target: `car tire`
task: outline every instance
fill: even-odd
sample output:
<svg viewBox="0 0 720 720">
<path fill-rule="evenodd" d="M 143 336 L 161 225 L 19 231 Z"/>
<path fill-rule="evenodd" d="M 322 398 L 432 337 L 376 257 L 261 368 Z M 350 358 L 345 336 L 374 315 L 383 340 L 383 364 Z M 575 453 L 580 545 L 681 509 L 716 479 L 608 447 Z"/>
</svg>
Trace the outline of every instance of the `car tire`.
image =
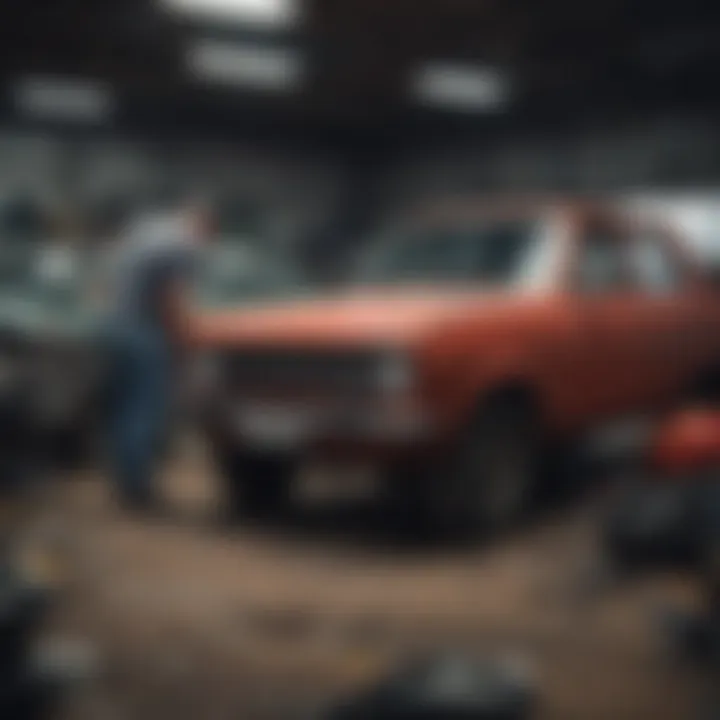
<svg viewBox="0 0 720 720">
<path fill-rule="evenodd" d="M 252 455 L 233 450 L 223 449 L 215 451 L 216 463 L 220 473 L 224 491 L 224 515 L 232 521 L 245 519 L 252 520 L 266 519 L 280 514 L 288 506 L 290 487 L 294 475 L 295 465 L 292 461 L 279 458 Z"/>
<path fill-rule="evenodd" d="M 541 464 L 538 437 L 534 415 L 526 403 L 504 398 L 486 402 L 445 456 L 430 468 L 409 475 L 393 491 L 399 493 L 404 515 L 417 528 L 436 535 L 496 534 L 518 521 L 527 509 L 529 500 L 533 495 Z"/>
</svg>

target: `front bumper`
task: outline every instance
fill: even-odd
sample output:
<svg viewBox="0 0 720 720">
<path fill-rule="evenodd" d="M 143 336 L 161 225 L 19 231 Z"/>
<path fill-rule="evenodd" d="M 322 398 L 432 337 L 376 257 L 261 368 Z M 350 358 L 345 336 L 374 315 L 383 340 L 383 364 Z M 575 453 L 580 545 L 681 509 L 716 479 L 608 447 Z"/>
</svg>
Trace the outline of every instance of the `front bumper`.
<svg viewBox="0 0 720 720">
<path fill-rule="evenodd" d="M 365 455 L 409 448 L 428 442 L 432 438 L 434 429 L 431 419 L 415 402 L 402 399 L 349 403 L 341 403 L 316 399 L 290 400 L 246 400 L 228 406 L 205 409 L 204 424 L 214 437 L 249 450 L 263 452 L 353 454 Z"/>
</svg>

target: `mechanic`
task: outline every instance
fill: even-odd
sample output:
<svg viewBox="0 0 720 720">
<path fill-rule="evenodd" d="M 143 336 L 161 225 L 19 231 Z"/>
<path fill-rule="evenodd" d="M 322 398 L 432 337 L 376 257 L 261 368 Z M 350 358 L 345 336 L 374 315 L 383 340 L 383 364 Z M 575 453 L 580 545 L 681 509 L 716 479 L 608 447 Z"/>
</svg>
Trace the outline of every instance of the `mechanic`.
<svg viewBox="0 0 720 720">
<path fill-rule="evenodd" d="M 201 245 L 211 236 L 212 214 L 209 205 L 202 201 L 186 199 L 169 210 L 136 221 L 122 234 L 114 252 L 112 285 L 110 289 L 107 325 L 110 355 L 109 422 L 109 444 L 111 471 L 119 499 L 127 508 L 141 510 L 155 508 L 157 499 L 153 479 L 168 429 L 174 372 L 178 358 L 186 345 L 189 313 L 189 280 L 195 264 L 195 256 Z"/>
</svg>

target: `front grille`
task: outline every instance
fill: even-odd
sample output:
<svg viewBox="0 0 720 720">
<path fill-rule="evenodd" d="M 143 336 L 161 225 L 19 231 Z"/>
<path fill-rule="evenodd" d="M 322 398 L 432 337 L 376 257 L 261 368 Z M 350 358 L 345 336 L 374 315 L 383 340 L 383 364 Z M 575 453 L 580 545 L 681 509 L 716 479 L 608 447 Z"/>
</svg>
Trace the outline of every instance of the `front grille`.
<svg viewBox="0 0 720 720">
<path fill-rule="evenodd" d="M 378 352 L 351 351 L 345 352 L 284 350 L 254 351 L 237 351 L 225 357 L 224 372 L 234 386 L 245 390 L 258 388 L 276 391 L 336 393 L 352 394 L 368 392 L 376 387 Z"/>
</svg>

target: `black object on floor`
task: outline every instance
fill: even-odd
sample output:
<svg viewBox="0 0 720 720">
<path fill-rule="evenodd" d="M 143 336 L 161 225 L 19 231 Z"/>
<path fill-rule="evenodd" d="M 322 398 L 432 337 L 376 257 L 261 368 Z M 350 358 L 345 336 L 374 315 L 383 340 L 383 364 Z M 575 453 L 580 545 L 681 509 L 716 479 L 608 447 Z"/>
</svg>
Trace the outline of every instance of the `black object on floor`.
<svg viewBox="0 0 720 720">
<path fill-rule="evenodd" d="M 720 668 L 720 616 L 708 614 L 692 614 L 679 612 L 667 615 L 665 622 L 672 646 L 684 657 L 699 664 L 715 668 Z"/>
<path fill-rule="evenodd" d="M 0 568 L 0 718 L 11 718 L 15 720 L 32 720 L 49 716 L 59 692 L 59 684 L 32 666 L 32 651 L 37 629 L 43 618 L 50 600 L 50 592 L 27 581 L 9 563 L 1 563 Z"/>
<path fill-rule="evenodd" d="M 529 679 L 523 673 L 500 662 L 474 660 L 466 657 L 453 655 L 424 660 L 390 677 L 365 693 L 338 705 L 327 715 L 327 720 L 521 720 L 530 717 L 535 694 Z"/>
<path fill-rule="evenodd" d="M 605 554 L 611 562 L 623 569 L 653 568 L 691 565 L 696 561 L 701 541 L 697 519 L 698 489 L 679 485 L 649 483 L 629 488 L 615 499 L 601 526 L 602 544 Z"/>
<path fill-rule="evenodd" d="M 0 565 L 0 675 L 6 679 L 15 669 L 22 667 L 29 647 L 34 637 L 35 631 L 40 622 L 49 603 L 49 592 L 44 588 L 36 586 L 25 581 L 8 565 Z"/>
<path fill-rule="evenodd" d="M 0 717 L 15 720 L 39 720 L 52 716 L 57 704 L 61 689 L 58 684 L 40 674 L 28 669 L 9 678 L 3 678 L 0 682 Z"/>
<path fill-rule="evenodd" d="M 0 496 L 14 496 L 35 479 L 37 467 L 38 444 L 28 417 L 28 407 L 25 395 L 21 387 L 15 387 L 0 391 Z"/>
</svg>

